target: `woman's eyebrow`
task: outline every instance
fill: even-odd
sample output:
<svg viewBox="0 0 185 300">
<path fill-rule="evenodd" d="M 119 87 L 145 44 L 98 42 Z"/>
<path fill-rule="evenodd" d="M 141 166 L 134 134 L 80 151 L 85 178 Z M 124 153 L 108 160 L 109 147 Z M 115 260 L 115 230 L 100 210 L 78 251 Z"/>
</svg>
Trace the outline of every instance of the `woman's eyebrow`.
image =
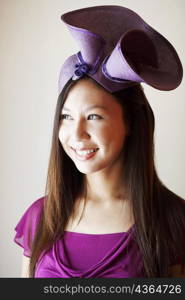
<svg viewBox="0 0 185 300">
<path fill-rule="evenodd" d="M 88 106 L 85 110 L 85 112 L 86 112 L 92 109 L 96 108 L 100 108 L 106 110 L 108 109 L 104 106 L 100 105 L 94 105 L 89 107 Z M 66 111 L 70 112 L 70 109 L 66 107 L 64 107 L 63 106 L 62 111 Z"/>
</svg>

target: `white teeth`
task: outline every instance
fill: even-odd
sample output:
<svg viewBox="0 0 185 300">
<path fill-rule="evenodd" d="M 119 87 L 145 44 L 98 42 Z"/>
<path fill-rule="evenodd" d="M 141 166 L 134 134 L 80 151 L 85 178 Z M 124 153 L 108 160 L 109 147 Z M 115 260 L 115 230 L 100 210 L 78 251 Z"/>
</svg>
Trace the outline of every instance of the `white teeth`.
<svg viewBox="0 0 185 300">
<path fill-rule="evenodd" d="M 79 151 L 81 150 L 75 150 L 78 155 L 84 155 L 84 156 L 91 153 L 96 151 L 96 149 L 91 149 L 89 150 L 85 150 Z"/>
</svg>

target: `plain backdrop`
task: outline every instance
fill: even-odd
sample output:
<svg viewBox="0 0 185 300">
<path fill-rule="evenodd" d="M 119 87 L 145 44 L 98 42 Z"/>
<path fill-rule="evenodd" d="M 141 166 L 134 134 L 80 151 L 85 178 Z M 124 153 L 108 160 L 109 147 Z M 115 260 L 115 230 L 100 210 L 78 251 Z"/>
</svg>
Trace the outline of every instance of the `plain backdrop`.
<svg viewBox="0 0 185 300">
<path fill-rule="evenodd" d="M 169 40 L 175 47 L 184 67 L 185 65 L 185 55 L 184 51 L 185 39 L 185 0 L 179 0 L 128 0 L 123 1 L 113 0 L 96 0 L 92 1 L 84 0 L 7 0 L 0 0 L 0 102 L 0 195 L 0 218 L 1 222 L 0 239 L 0 277 L 20 277 L 21 263 L 23 249 L 14 243 L 13 239 L 15 234 L 14 229 L 25 210 L 37 199 L 43 195 L 45 187 L 45 183 L 49 157 L 54 114 L 58 94 L 57 87 L 58 77 L 61 66 L 68 55 L 76 53 L 78 49 L 70 34 L 60 19 L 60 15 L 68 11 L 89 6 L 104 5 L 122 5 L 134 10 L 147 22 Z M 155 160 L 160 179 L 173 191 L 185 199 L 185 88 L 184 79 L 181 84 L 175 91 L 165 92 L 156 90 L 143 84 L 148 99 L 154 111 L 156 123 L 155 136 Z"/>
</svg>

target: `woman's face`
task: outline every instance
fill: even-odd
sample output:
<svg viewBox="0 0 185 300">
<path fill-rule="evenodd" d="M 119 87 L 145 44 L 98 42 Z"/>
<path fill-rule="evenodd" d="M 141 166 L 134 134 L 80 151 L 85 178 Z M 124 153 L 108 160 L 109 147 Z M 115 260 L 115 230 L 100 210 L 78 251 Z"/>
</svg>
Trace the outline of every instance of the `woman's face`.
<svg viewBox="0 0 185 300">
<path fill-rule="evenodd" d="M 72 160 L 80 172 L 87 174 L 100 171 L 106 168 L 113 167 L 115 163 L 121 162 L 122 158 L 120 154 L 122 150 L 127 132 L 127 128 L 124 120 L 122 107 L 116 100 L 114 96 L 107 92 L 102 88 L 98 86 L 90 80 L 85 79 L 81 79 L 71 88 L 69 92 L 61 112 L 61 122 L 59 132 L 59 139 L 65 152 Z"/>
</svg>

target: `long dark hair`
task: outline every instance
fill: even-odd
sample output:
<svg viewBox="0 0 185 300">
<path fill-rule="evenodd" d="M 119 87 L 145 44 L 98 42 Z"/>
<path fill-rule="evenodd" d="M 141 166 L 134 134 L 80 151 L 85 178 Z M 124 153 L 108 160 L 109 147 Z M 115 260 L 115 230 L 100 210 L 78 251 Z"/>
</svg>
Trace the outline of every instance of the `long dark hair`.
<svg viewBox="0 0 185 300">
<path fill-rule="evenodd" d="M 142 256 L 145 272 L 147 277 L 170 277 L 169 268 L 171 261 L 177 261 L 180 257 L 180 264 L 185 267 L 185 245 L 184 240 L 185 218 L 185 203 L 183 199 L 172 192 L 160 181 L 155 168 L 154 159 L 154 143 L 153 138 L 154 134 L 155 122 L 153 112 L 149 103 L 146 98 L 142 85 L 137 85 L 117 92 L 113 94 L 118 102 L 122 105 L 125 119 L 130 128 L 130 132 L 124 145 L 124 167 L 123 182 L 132 208 L 135 224 L 135 238 Z M 58 238 L 62 238 L 64 233 L 65 228 L 70 216 L 74 215 L 74 204 L 78 196 L 86 197 L 86 190 L 84 174 L 78 171 L 72 160 L 67 156 L 62 147 L 58 137 L 60 122 L 60 114 L 69 91 L 75 82 L 70 80 L 58 98 L 54 120 L 54 124 L 50 157 L 45 191 L 43 212 L 40 219 L 36 234 L 31 246 L 31 255 L 29 271 L 29 276 L 34 277 L 35 268 L 39 257 L 43 251 L 47 252 Z M 87 77 L 84 78 L 91 80 Z"/>
</svg>

